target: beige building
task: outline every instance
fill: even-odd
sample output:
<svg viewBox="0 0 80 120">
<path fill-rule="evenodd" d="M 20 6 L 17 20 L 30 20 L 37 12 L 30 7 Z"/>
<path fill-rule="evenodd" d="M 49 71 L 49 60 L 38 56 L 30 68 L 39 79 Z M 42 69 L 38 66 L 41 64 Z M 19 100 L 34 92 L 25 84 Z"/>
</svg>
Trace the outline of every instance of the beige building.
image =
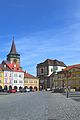
<svg viewBox="0 0 80 120">
<path fill-rule="evenodd" d="M 50 78 L 52 81 L 51 87 L 54 88 L 67 88 L 67 87 L 71 89 L 76 89 L 74 90 L 80 91 L 80 64 L 76 64 L 76 65 L 69 66 L 65 68 L 65 69 L 61 71 L 56 74 L 52 74 Z"/>
<path fill-rule="evenodd" d="M 33 75 L 30 74 L 25 72 L 24 75 L 24 87 L 26 88 L 30 88 L 31 90 L 35 90 L 35 91 L 39 90 L 39 79 L 38 78 L 33 76 Z"/>
</svg>

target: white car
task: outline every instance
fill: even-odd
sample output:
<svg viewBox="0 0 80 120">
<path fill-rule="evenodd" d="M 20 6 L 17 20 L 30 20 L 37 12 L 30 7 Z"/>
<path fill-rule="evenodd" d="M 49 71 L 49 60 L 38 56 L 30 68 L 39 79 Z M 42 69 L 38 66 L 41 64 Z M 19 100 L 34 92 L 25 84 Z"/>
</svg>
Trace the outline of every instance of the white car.
<svg viewBox="0 0 80 120">
<path fill-rule="evenodd" d="M 50 91 L 52 89 L 48 88 L 47 87 L 47 91 Z"/>
<path fill-rule="evenodd" d="M 30 89 L 28 88 L 27 87 L 26 92 L 30 92 Z"/>
</svg>

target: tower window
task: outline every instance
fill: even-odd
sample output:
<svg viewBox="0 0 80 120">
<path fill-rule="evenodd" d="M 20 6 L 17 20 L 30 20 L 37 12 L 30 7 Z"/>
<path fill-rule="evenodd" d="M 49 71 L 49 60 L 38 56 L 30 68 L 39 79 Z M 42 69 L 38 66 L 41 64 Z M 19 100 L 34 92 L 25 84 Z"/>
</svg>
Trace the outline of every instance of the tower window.
<svg viewBox="0 0 80 120">
<path fill-rule="evenodd" d="M 17 60 L 16 59 L 12 60 L 15 62 L 13 63 L 17 63 Z"/>
</svg>

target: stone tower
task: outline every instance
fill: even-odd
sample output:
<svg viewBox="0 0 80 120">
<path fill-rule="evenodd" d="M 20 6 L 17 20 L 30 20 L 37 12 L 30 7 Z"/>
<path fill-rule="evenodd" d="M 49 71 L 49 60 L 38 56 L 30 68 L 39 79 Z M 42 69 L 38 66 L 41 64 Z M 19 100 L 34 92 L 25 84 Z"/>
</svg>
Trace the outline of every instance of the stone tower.
<svg viewBox="0 0 80 120">
<path fill-rule="evenodd" d="M 9 63 L 15 62 L 16 65 L 17 63 L 20 67 L 20 54 L 17 53 L 16 48 L 14 41 L 14 36 L 13 39 L 11 49 L 8 55 L 7 56 L 7 60 L 11 62 Z"/>
</svg>

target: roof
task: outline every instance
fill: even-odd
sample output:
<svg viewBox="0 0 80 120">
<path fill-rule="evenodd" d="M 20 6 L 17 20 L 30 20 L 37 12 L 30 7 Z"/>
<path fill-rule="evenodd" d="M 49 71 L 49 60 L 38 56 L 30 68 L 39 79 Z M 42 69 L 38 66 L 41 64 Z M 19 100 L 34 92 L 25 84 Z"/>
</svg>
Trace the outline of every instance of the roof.
<svg viewBox="0 0 80 120">
<path fill-rule="evenodd" d="M 16 72 L 24 72 L 19 65 L 14 63 L 15 62 L 10 63 L 9 61 L 4 61 L 3 60 L 2 65 L 5 64 L 6 64 L 8 69 Z M 3 66 L 3 68 L 4 68 L 4 67 Z M 5 67 L 5 69 L 6 69 L 6 68 Z"/>
<path fill-rule="evenodd" d="M 71 65 L 75 67 L 80 67 L 80 64 L 74 64 L 76 65 Z"/>
<path fill-rule="evenodd" d="M 61 61 L 59 61 L 55 59 L 55 60 L 48 59 L 46 60 L 42 63 L 38 64 L 37 66 L 43 65 L 47 65 L 56 66 L 61 66 L 66 67 L 66 65 Z"/>
<path fill-rule="evenodd" d="M 16 50 L 15 42 L 14 41 L 14 36 L 13 39 L 11 49 L 9 54 L 18 54 Z"/>
<path fill-rule="evenodd" d="M 38 78 L 28 73 L 24 72 L 24 77 L 27 78 L 31 78 L 33 79 Z"/>
<path fill-rule="evenodd" d="M 62 71 L 67 71 L 73 68 L 80 68 L 80 64 L 74 64 L 76 65 L 68 66 Z"/>
<path fill-rule="evenodd" d="M 6 67 L 5 68 L 3 64 L 0 64 L 0 70 L 5 71 L 11 71 L 11 70 L 8 66 Z"/>
</svg>

